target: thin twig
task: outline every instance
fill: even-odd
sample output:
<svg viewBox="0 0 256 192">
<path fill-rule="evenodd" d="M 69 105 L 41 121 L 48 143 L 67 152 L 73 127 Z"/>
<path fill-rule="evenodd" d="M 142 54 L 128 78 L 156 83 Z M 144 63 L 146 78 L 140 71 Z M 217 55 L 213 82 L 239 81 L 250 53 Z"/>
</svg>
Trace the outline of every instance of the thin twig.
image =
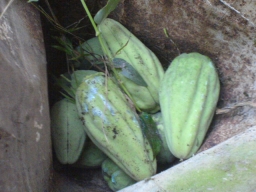
<svg viewBox="0 0 256 192">
<path fill-rule="evenodd" d="M 247 102 L 242 102 L 229 107 L 225 107 L 220 109 L 217 109 L 216 112 L 217 115 L 221 114 L 225 114 L 230 112 L 235 109 L 239 107 L 247 106 L 254 107 L 256 108 L 256 103 L 250 102 L 251 101 Z"/>
<path fill-rule="evenodd" d="M 10 0 L 6 6 L 5 7 L 3 11 L 0 15 L 0 21 L 1 19 L 2 18 L 4 14 L 13 2 L 15 0 Z"/>
<path fill-rule="evenodd" d="M 248 18 L 239 11 L 236 9 L 230 4 L 223 0 L 220 0 L 220 2 L 232 10 L 239 15 L 248 22 L 252 24 L 254 26 L 256 25 Z"/>
<path fill-rule="evenodd" d="M 55 22 L 56 23 L 60 24 L 59 23 L 59 22 L 52 9 L 50 5 L 48 0 L 45 0 L 45 2 L 51 14 L 53 19 Z"/>
</svg>

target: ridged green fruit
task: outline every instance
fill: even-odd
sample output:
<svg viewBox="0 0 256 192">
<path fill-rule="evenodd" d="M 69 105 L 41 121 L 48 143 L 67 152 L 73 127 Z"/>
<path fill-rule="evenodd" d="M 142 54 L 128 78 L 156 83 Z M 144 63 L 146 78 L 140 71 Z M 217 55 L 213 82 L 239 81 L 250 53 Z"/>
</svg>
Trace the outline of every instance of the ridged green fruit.
<svg viewBox="0 0 256 192">
<path fill-rule="evenodd" d="M 99 38 L 102 42 L 108 49 L 105 51 L 112 55 L 112 59 L 117 58 L 125 60 L 128 63 L 137 71 L 146 83 L 148 85 L 145 87 L 137 84 L 131 81 L 126 81 L 126 79 L 122 79 L 122 81 L 127 88 L 129 93 L 131 94 L 139 108 L 147 112 L 153 113 L 159 111 L 159 97 L 158 93 L 160 84 L 160 81 L 164 74 L 164 72 L 160 62 L 153 52 L 148 48 L 144 44 L 122 25 L 118 22 L 112 19 L 106 18 L 101 22 L 98 26 L 100 33 Z M 145 97 L 142 95 L 148 95 Z"/>
<path fill-rule="evenodd" d="M 101 46 L 99 42 L 98 37 L 94 37 L 90 39 L 81 44 L 81 45 L 77 47 L 77 49 L 83 56 L 81 60 L 81 64 L 80 68 L 87 67 L 91 64 L 95 65 L 96 64 L 103 64 L 103 56 L 104 54 L 101 48 Z M 84 59 L 85 58 L 87 59 Z"/>
<path fill-rule="evenodd" d="M 160 110 L 160 107 L 159 103 L 156 102 L 150 93 L 148 89 L 148 87 L 141 86 L 137 84 L 131 80 L 123 76 L 119 73 L 119 76 L 121 80 L 125 87 L 132 97 L 136 105 L 137 106 L 141 109 L 140 110 L 150 113 L 154 113 Z"/>
<path fill-rule="evenodd" d="M 85 125 L 84 127 L 87 134 L 94 143 L 100 149 L 131 177 L 136 180 L 142 180 L 155 174 L 156 172 L 156 161 L 153 157 L 153 153 L 150 144 L 144 136 L 140 127 L 139 119 L 136 114 L 129 105 L 125 97 L 118 86 L 112 81 L 110 77 L 106 77 L 103 73 L 98 73 L 86 77 L 77 89 L 76 97 L 76 101 L 79 114 L 83 120 Z"/>
<path fill-rule="evenodd" d="M 104 179 L 108 184 L 111 190 L 116 191 L 120 190 L 135 183 L 136 181 L 134 180 L 121 169 L 110 159 L 108 157 L 102 164 L 102 171 Z"/>
<path fill-rule="evenodd" d="M 74 167 L 87 168 L 96 167 L 100 167 L 102 163 L 107 157 L 104 152 L 101 151 L 93 142 L 89 141 L 87 142 L 86 142 L 85 146 L 78 160 L 75 164 L 73 164 Z"/>
<path fill-rule="evenodd" d="M 92 74 L 97 73 L 97 71 L 91 70 L 78 70 L 74 71 L 71 75 L 71 83 L 70 81 L 72 88 L 76 90 L 79 85 L 80 85 L 84 78 L 85 77 Z"/>
<path fill-rule="evenodd" d="M 157 163 L 164 164 L 169 164 L 174 161 L 175 157 L 170 151 L 167 143 L 164 131 L 164 126 L 163 124 L 162 113 L 160 112 L 157 113 L 152 115 L 152 118 L 153 120 L 156 124 L 158 132 L 162 141 L 161 149 L 157 156 L 156 155 Z"/>
<path fill-rule="evenodd" d="M 51 109 L 51 126 L 53 145 L 56 155 L 57 159 L 63 164 L 71 164 L 75 163 L 78 159 L 82 151 L 86 138 L 86 134 L 84 130 L 84 126 L 78 115 L 77 109 L 75 104 L 66 99 L 63 99 L 54 104 L 54 105 Z"/>
<path fill-rule="evenodd" d="M 147 86 L 143 86 L 129 79 L 122 74 L 122 69 L 121 71 L 118 67 L 116 70 L 118 73 L 121 81 L 129 92 L 133 98 L 133 99 L 136 103 L 137 106 L 143 111 L 153 112 L 153 113 L 159 110 L 159 106 L 151 95 L 149 91 Z M 80 47 L 84 49 L 84 50 L 90 50 L 94 55 L 95 56 L 89 55 L 84 58 L 92 63 L 97 64 L 104 64 L 102 58 L 104 54 L 101 48 L 100 43 L 97 37 L 93 37 L 95 38 L 90 39 L 81 45 Z M 135 74 L 130 74 L 131 78 L 133 76 L 132 75 L 136 76 Z M 83 63 L 87 63 L 84 60 Z M 114 43 L 116 42 L 111 42 Z M 84 70 L 79 70 L 82 71 Z"/>
<path fill-rule="evenodd" d="M 173 155 L 181 159 L 187 159 L 197 152 L 202 143 L 213 117 L 219 96 L 220 87 L 217 73 L 213 63 L 209 58 L 198 53 L 192 53 L 186 54 L 184 53 L 174 59 L 167 70 L 161 83 L 159 95 L 160 95 L 160 102 L 164 125 L 164 130 L 169 148 Z"/>
</svg>

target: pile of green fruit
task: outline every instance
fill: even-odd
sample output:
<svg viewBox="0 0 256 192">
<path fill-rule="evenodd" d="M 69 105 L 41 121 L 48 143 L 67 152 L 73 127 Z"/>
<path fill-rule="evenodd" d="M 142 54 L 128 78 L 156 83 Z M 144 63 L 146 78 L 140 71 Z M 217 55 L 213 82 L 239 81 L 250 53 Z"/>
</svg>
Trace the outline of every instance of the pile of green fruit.
<svg viewBox="0 0 256 192">
<path fill-rule="evenodd" d="M 51 121 L 53 144 L 57 159 L 63 164 L 70 164 L 77 167 L 94 167 L 101 166 L 104 178 L 113 192 L 139 181 L 150 177 L 157 173 L 157 163 L 170 163 L 176 158 L 184 160 L 194 155 L 201 145 L 213 117 L 219 95 L 219 80 L 214 65 L 209 58 L 198 53 L 181 54 L 173 61 L 165 73 L 161 64 L 153 52 L 147 48 L 144 44 L 119 23 L 107 17 L 98 26 L 101 35 L 92 39 L 79 46 L 78 50 L 86 55 L 86 60 L 93 64 L 101 67 L 102 71 L 109 69 L 107 73 L 100 72 L 95 70 L 77 70 L 72 73 L 69 84 L 67 86 L 70 94 L 75 100 L 65 98 L 55 104 L 51 110 Z M 103 57 L 105 53 L 112 56 L 107 61 Z M 104 44 L 105 50 L 100 46 Z"/>
</svg>

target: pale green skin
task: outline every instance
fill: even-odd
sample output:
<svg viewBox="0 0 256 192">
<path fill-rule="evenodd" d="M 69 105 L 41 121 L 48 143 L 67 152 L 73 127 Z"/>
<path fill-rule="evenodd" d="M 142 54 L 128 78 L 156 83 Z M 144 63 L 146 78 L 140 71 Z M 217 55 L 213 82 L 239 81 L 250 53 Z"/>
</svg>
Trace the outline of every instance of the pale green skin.
<svg viewBox="0 0 256 192">
<path fill-rule="evenodd" d="M 123 84 L 131 96 L 136 105 L 140 110 L 151 113 L 154 113 L 160 110 L 159 100 L 158 95 L 158 90 L 159 86 L 157 84 L 164 73 L 163 69 L 159 61 L 154 54 L 133 35 L 119 23 L 113 20 L 107 19 L 107 24 L 104 20 L 104 23 L 100 25 L 100 28 L 109 28 L 116 30 L 116 28 L 121 27 L 122 29 L 116 34 L 111 34 L 112 37 L 117 35 L 124 40 L 129 41 L 129 46 L 132 51 L 133 47 L 140 47 L 140 53 L 145 52 L 141 57 L 143 57 L 145 61 L 134 58 L 134 54 L 127 51 L 128 47 L 122 50 L 125 51 L 125 54 L 119 54 L 115 57 L 124 59 L 128 62 L 134 62 L 131 63 L 135 69 L 139 70 L 138 73 L 143 77 L 147 84 L 147 86 L 142 86 L 137 84 L 129 79 L 125 77 L 120 73 L 119 74 L 120 79 Z M 83 53 L 86 54 L 86 59 L 94 64 L 102 64 L 103 66 L 102 58 L 104 54 L 101 48 L 100 42 L 97 37 L 95 37 L 88 40 L 82 44 L 76 49 L 80 50 L 78 51 L 87 50 Z M 72 80 L 71 82 L 73 88 L 78 84 L 79 85 L 82 79 L 80 78 L 96 71 L 89 70 L 79 70 L 74 72 L 79 80 L 77 84 L 73 74 L 72 76 Z M 109 45 L 109 51 L 114 50 L 116 51 L 121 48 L 119 43 L 115 40 Z M 108 32 L 104 29 L 103 36 L 107 35 L 106 42 L 111 37 L 104 33 Z M 141 65 L 141 67 L 134 67 L 135 64 Z M 141 62 L 147 62 L 144 67 Z M 94 56 L 88 54 L 88 52 L 92 53 Z M 145 76 L 150 76 L 151 78 L 147 77 L 145 80 Z M 129 37 L 124 35 L 130 34 Z M 120 70 L 116 69 L 117 73 Z M 109 22 L 112 25 L 108 25 Z M 115 55 L 113 53 L 110 55 Z"/>
<path fill-rule="evenodd" d="M 152 115 L 152 118 L 153 120 L 156 124 L 158 132 L 162 141 L 162 144 L 160 152 L 158 153 L 156 159 L 157 157 L 157 162 L 161 164 L 169 164 L 175 160 L 175 156 L 171 153 L 168 147 L 166 139 L 164 132 L 164 128 L 163 123 L 161 111 L 157 113 Z"/>
<path fill-rule="evenodd" d="M 55 103 L 51 110 L 51 126 L 53 145 L 56 155 L 57 159 L 63 164 L 71 164 L 75 163 L 78 159 L 82 151 L 86 138 L 86 134 L 84 130 L 84 126 L 78 115 L 77 109 L 75 104 L 71 102 L 66 99 L 64 99 L 56 103 Z"/>
<path fill-rule="evenodd" d="M 116 69 L 119 75 L 119 77 L 121 81 L 131 96 L 136 105 L 137 106 L 143 111 L 151 113 L 154 113 L 160 110 L 160 108 L 159 101 L 156 102 L 154 98 L 152 96 L 150 92 L 148 87 L 151 86 L 151 82 L 147 82 L 148 86 L 146 86 L 142 86 L 137 84 L 131 80 L 122 75 L 119 71 L 119 69 Z M 90 39 L 81 45 L 85 50 L 88 50 L 93 53 L 95 57 L 89 55 L 85 58 L 88 59 L 91 63 L 102 64 L 103 66 L 102 58 L 101 58 L 104 54 L 101 48 L 100 42 L 99 41 L 97 37 L 95 37 Z M 89 70 L 79 70 L 77 75 L 78 77 L 82 76 L 79 74 L 87 73 L 87 75 Z M 163 76 L 163 70 L 158 69 L 160 70 L 157 72 Z M 112 42 L 111 44 L 112 46 L 117 43 L 116 42 Z M 155 61 L 157 66 L 161 63 L 159 62 Z M 95 58 L 96 57 L 101 60 L 96 61 Z M 152 80 L 156 81 L 153 77 Z M 142 73 L 139 70 L 138 73 Z M 158 79 L 160 76 L 159 74 L 159 77 L 157 76 Z M 157 93 L 157 90 L 154 91 Z M 119 54 L 117 57 L 119 58 Z M 161 68 L 161 64 L 159 67 Z"/>
<path fill-rule="evenodd" d="M 81 62 L 82 66 L 81 66 L 82 68 L 84 64 L 88 66 L 89 61 L 92 64 L 103 64 L 102 59 L 102 57 L 104 54 L 101 48 L 101 46 L 99 42 L 98 37 L 94 37 L 90 39 L 81 44 L 81 45 L 77 47 L 77 50 L 85 56 L 87 60 L 82 60 Z"/>
<path fill-rule="evenodd" d="M 140 109 L 147 112 L 152 113 L 159 111 L 159 97 L 158 93 L 159 91 L 160 81 L 164 75 L 164 71 L 160 62 L 154 53 L 149 49 L 136 37 L 122 25 L 118 22 L 109 18 L 105 18 L 98 26 L 101 35 L 98 37 L 102 39 L 102 43 L 109 49 L 105 50 L 114 58 L 119 58 L 123 59 L 127 62 L 132 65 L 135 70 L 139 73 L 146 83 L 148 87 L 143 87 L 136 84 L 123 78 L 123 82 L 134 99 Z M 120 49 L 121 51 L 117 53 Z"/>
<path fill-rule="evenodd" d="M 86 77 L 77 89 L 76 98 L 77 108 L 80 116 L 83 120 L 85 124 L 84 128 L 87 134 L 97 147 L 98 147 L 124 171 L 135 180 L 141 180 L 156 174 L 156 160 L 154 159 L 152 150 L 150 144 L 144 136 L 140 127 L 139 121 L 135 111 L 132 110 L 120 89 L 109 77 L 105 77 L 102 73 L 98 73 Z"/>
<path fill-rule="evenodd" d="M 160 106 L 158 102 L 156 102 L 150 93 L 148 87 L 141 86 L 135 83 L 129 79 L 121 75 L 120 76 L 121 81 L 125 87 L 131 95 L 134 102 L 135 102 L 136 106 L 138 106 L 140 110 L 150 113 L 154 113 L 160 110 Z M 150 86 L 149 84 L 148 86 Z"/>
<path fill-rule="evenodd" d="M 134 180 L 118 167 L 111 159 L 107 158 L 102 164 L 102 171 L 104 179 L 108 184 L 108 185 L 113 191 L 117 191 L 122 189 L 135 183 L 136 181 Z"/>
<path fill-rule="evenodd" d="M 97 71 L 91 70 L 78 70 L 74 71 L 71 75 L 71 83 L 70 81 L 72 88 L 74 88 L 76 90 L 83 80 L 84 78 L 85 77 L 92 74 L 97 73 Z"/>
<path fill-rule="evenodd" d="M 89 141 L 87 142 L 86 142 L 81 154 L 79 157 L 79 158 L 72 166 L 76 167 L 85 168 L 91 168 L 100 167 L 102 163 L 107 157 L 104 152 L 99 149 L 93 142 Z"/>
<path fill-rule="evenodd" d="M 164 124 L 164 130 L 168 146 L 173 155 L 180 159 L 187 159 L 197 152 L 202 143 L 213 117 L 219 96 L 219 92 L 220 88 L 218 76 L 213 63 L 209 58 L 198 53 L 190 53 L 188 54 L 182 54 L 174 59 L 165 74 L 162 80 L 159 93 L 161 110 Z"/>
</svg>

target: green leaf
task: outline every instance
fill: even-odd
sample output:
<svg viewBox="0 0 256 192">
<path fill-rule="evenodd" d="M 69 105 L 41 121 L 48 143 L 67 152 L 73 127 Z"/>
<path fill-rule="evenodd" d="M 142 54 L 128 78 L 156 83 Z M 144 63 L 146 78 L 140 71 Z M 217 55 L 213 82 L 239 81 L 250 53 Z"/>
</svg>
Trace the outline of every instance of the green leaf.
<svg viewBox="0 0 256 192">
<path fill-rule="evenodd" d="M 153 151 L 154 157 L 158 156 L 157 155 L 160 151 L 162 146 L 162 142 L 161 138 L 157 129 L 156 123 L 153 120 L 150 114 L 143 112 L 140 115 L 141 124 L 142 130 L 144 134 L 148 140 L 151 146 Z"/>
<path fill-rule="evenodd" d="M 52 45 L 52 47 L 56 49 L 64 52 L 68 54 L 70 54 L 70 51 L 63 47 L 56 45 Z"/>
<path fill-rule="evenodd" d="M 61 51 L 64 51 L 67 55 L 72 56 L 74 56 L 74 50 L 71 40 L 67 39 L 69 38 L 63 37 L 52 37 L 61 45 L 53 45 L 52 47 L 57 49 Z"/>
<path fill-rule="evenodd" d="M 28 0 L 28 3 L 35 2 L 39 2 L 39 0 Z"/>
<path fill-rule="evenodd" d="M 94 18 L 95 23 L 100 24 L 102 20 L 104 20 L 117 6 L 120 0 L 108 0 L 107 4 L 101 9 L 98 11 Z"/>
<path fill-rule="evenodd" d="M 117 68 L 121 69 L 121 74 L 135 83 L 141 86 L 147 87 L 147 84 L 141 76 L 134 68 L 134 67 L 123 59 L 119 58 L 114 58 L 113 60 L 113 64 L 115 68 Z"/>
<path fill-rule="evenodd" d="M 75 99 L 66 94 L 62 92 L 60 92 L 67 100 L 74 104 L 76 104 Z"/>
<path fill-rule="evenodd" d="M 69 97 L 75 99 L 75 89 L 70 86 L 70 79 L 69 79 L 63 75 L 61 75 L 61 77 L 57 79 L 56 80 L 56 84 L 62 88 L 66 93 L 67 94 L 62 93 L 62 95 L 63 95 L 67 98 Z"/>
</svg>

